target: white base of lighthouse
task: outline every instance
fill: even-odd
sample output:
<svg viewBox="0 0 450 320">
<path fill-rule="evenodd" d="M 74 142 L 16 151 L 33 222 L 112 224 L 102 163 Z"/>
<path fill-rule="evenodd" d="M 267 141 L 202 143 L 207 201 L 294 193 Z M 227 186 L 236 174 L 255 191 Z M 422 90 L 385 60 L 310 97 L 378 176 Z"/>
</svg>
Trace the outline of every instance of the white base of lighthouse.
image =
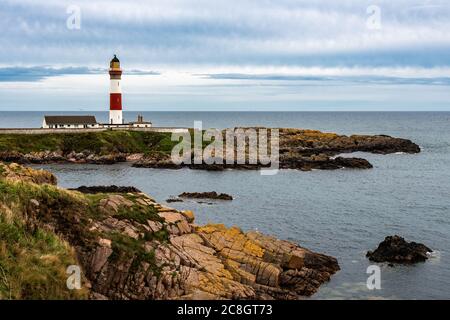
<svg viewBox="0 0 450 320">
<path fill-rule="evenodd" d="M 122 110 L 110 110 L 109 115 L 109 124 L 123 124 L 123 121 Z"/>
</svg>

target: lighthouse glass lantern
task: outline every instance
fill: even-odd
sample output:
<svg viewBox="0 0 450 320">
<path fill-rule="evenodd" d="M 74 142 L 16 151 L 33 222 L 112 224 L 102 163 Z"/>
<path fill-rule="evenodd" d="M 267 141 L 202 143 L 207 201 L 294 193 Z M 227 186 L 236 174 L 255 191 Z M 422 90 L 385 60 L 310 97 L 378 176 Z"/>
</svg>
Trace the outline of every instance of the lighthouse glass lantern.
<svg viewBox="0 0 450 320">
<path fill-rule="evenodd" d="M 109 120 L 109 124 L 123 124 L 122 103 L 122 95 L 120 83 L 122 74 L 122 70 L 120 66 L 120 62 L 118 58 L 114 54 L 114 58 L 111 60 L 109 72 L 110 76 L 110 105 Z"/>
</svg>

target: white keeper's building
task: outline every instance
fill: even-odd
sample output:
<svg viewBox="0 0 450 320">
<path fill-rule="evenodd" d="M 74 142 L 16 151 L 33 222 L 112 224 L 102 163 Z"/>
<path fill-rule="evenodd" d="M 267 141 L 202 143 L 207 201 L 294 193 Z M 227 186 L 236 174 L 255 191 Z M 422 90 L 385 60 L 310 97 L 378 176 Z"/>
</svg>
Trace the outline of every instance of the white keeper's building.
<svg viewBox="0 0 450 320">
<path fill-rule="evenodd" d="M 95 117 L 90 115 L 50 116 L 44 116 L 42 128 L 49 129 L 81 129 L 104 128 L 147 128 L 152 127 L 152 123 L 144 120 L 142 115 L 138 115 L 137 121 L 126 123 L 124 121 L 122 107 L 122 96 L 121 81 L 122 71 L 119 60 L 114 54 L 114 58 L 111 60 L 109 72 L 110 78 L 110 102 L 108 122 L 106 123 L 98 123 Z"/>
</svg>

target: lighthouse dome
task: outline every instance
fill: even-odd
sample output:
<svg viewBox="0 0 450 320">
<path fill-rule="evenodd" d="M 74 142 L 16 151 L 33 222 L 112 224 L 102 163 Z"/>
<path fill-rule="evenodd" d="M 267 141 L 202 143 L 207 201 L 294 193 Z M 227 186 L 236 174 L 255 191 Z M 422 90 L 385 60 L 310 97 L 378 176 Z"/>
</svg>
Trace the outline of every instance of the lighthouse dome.
<svg viewBox="0 0 450 320">
<path fill-rule="evenodd" d="M 110 68 L 113 69 L 120 69 L 120 61 L 115 54 L 114 57 L 111 61 L 110 64 Z"/>
</svg>

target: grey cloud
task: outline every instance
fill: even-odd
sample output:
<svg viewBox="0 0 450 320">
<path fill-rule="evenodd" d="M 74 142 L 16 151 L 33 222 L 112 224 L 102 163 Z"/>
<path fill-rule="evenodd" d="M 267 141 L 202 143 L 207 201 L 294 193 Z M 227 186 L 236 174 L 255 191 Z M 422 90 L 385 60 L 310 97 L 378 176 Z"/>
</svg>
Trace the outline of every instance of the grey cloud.
<svg viewBox="0 0 450 320">
<path fill-rule="evenodd" d="M 104 68 L 73 67 L 54 68 L 47 66 L 35 66 L 33 67 L 8 67 L 0 68 L 0 82 L 30 82 L 39 81 L 51 77 L 66 75 L 76 75 L 99 74 L 104 74 L 108 72 L 108 70 Z M 126 74 L 139 75 L 159 75 L 159 72 L 138 70 L 133 69 L 127 71 Z"/>
</svg>

